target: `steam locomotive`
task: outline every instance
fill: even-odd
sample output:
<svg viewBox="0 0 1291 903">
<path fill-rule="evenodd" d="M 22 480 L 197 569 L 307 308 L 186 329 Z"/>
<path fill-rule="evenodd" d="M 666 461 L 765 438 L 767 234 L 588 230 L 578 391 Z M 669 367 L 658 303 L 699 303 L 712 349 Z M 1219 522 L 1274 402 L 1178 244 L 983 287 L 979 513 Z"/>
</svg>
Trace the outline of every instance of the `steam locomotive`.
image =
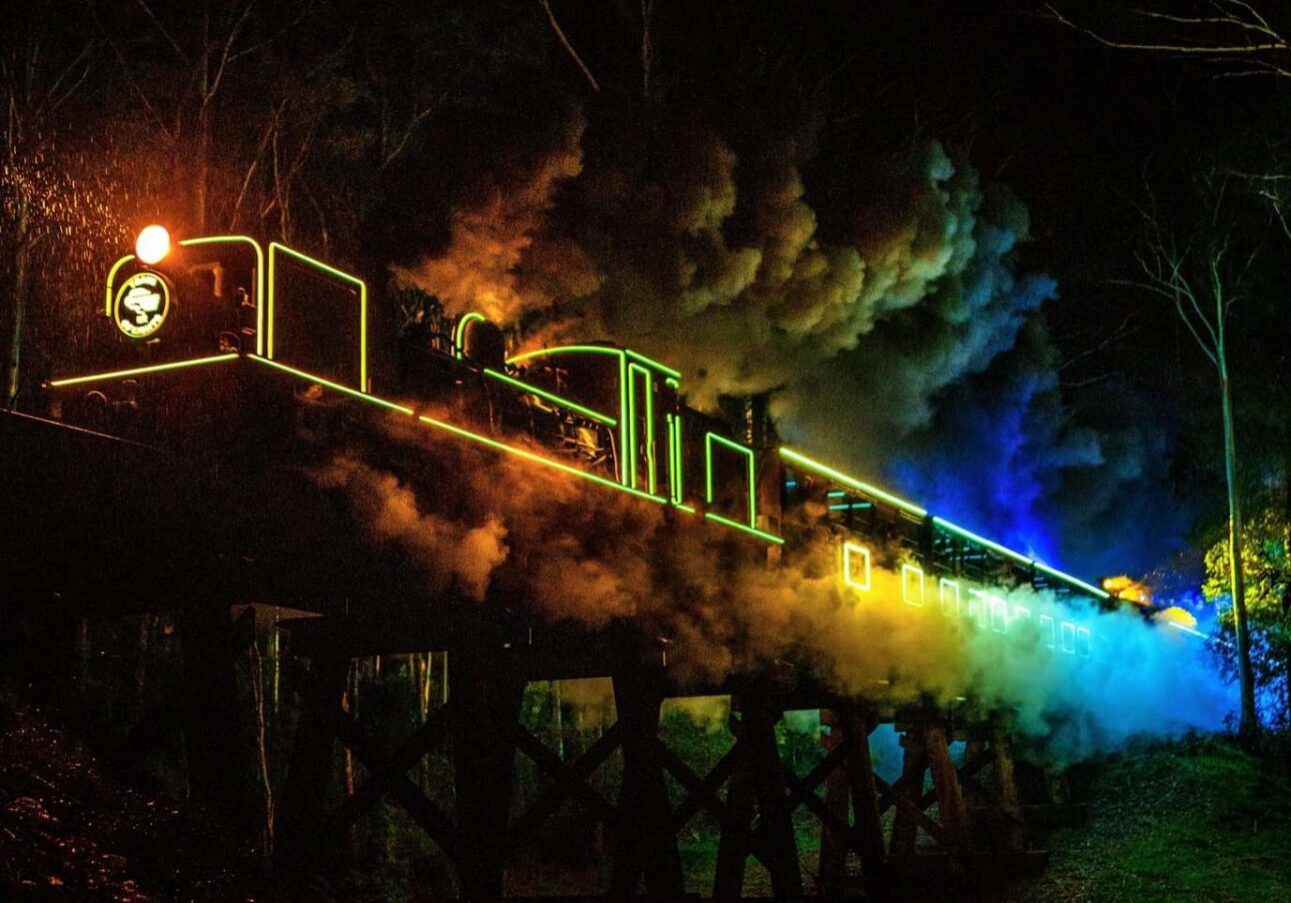
<svg viewBox="0 0 1291 903">
<path fill-rule="evenodd" d="M 102 323 L 87 354 L 96 365 L 47 380 L 45 386 L 62 418 L 83 424 L 143 417 L 163 386 L 181 374 L 248 363 L 306 391 L 329 393 L 505 455 L 517 456 L 648 504 L 662 505 L 771 552 L 793 538 L 793 514 L 808 505 L 824 511 L 838 544 L 839 579 L 853 593 L 870 592 L 872 569 L 882 567 L 900 575 L 902 602 L 939 607 L 947 617 L 971 618 L 998 632 L 1031 612 L 990 589 L 1032 586 L 1068 604 L 1127 605 L 1109 592 L 932 514 L 922 507 L 768 438 L 753 404 L 742 429 L 685 405 L 682 373 L 633 350 L 602 342 L 550 347 L 507 356 L 504 333 L 479 312 L 438 320 L 423 302 L 403 305 L 404 322 L 392 342 L 372 319 L 366 281 L 280 243 L 233 235 L 191 238 L 173 243 L 161 226 L 143 230 L 133 253 L 112 264 L 104 286 Z M 1057 653 L 1089 657 L 1093 642 L 1089 629 L 1055 615 L 1038 615 L 1041 639 Z M 393 359 L 368 360 L 371 347 L 398 347 Z"/>
</svg>

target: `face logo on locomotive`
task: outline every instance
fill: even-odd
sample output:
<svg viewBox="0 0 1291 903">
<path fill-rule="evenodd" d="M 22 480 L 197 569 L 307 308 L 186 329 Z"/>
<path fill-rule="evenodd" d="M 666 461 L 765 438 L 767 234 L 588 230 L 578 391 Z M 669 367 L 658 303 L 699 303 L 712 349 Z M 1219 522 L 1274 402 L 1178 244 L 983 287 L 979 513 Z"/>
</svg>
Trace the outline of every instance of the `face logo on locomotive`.
<svg viewBox="0 0 1291 903">
<path fill-rule="evenodd" d="M 153 335 L 162 327 L 169 312 L 170 304 L 170 290 L 165 280 L 158 274 L 146 271 L 135 274 L 124 281 L 117 293 L 114 308 L 114 319 L 119 330 L 128 337 L 134 339 L 144 339 Z"/>
</svg>

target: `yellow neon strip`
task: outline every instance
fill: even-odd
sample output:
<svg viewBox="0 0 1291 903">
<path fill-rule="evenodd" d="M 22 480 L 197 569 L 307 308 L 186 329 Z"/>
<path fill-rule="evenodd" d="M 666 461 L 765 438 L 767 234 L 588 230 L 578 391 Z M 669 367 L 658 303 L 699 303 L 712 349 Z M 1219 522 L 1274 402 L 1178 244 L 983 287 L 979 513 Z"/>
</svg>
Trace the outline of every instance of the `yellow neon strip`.
<svg viewBox="0 0 1291 903">
<path fill-rule="evenodd" d="M 46 384 L 55 388 L 98 381 L 123 378 L 235 360 L 241 356 L 235 352 L 225 354 L 201 358 L 96 374 L 52 380 Z"/>
<path fill-rule="evenodd" d="M 624 350 L 616 347 L 603 345 L 570 345 L 539 349 L 517 355 L 507 360 L 507 364 L 512 364 L 539 356 L 543 356 L 568 353 L 581 353 L 615 355 L 622 356 L 626 354 Z"/>
<path fill-rule="evenodd" d="M 274 356 L 274 303 L 276 295 L 276 279 L 275 256 L 276 252 L 282 253 L 298 261 L 356 286 L 359 292 L 360 310 L 360 391 L 367 395 L 368 380 L 367 371 L 367 286 L 363 280 L 279 243 L 270 241 L 268 259 L 268 282 L 269 288 L 267 356 L 271 360 Z"/>
<path fill-rule="evenodd" d="M 565 398 L 512 377 L 490 368 L 484 368 L 484 373 L 493 378 L 510 385 L 528 394 L 535 395 L 579 413 L 588 418 L 612 427 L 617 425 L 616 419 L 571 401 Z"/>
<path fill-rule="evenodd" d="M 361 393 L 354 389 L 331 381 L 316 375 L 303 371 L 264 357 L 253 357 L 254 360 L 290 374 L 326 387 L 360 400 L 366 401 L 381 407 L 411 416 L 415 413 L 413 409 L 397 404 L 367 393 Z"/>
<path fill-rule="evenodd" d="M 653 395 L 654 389 L 651 371 L 633 362 L 627 365 L 628 383 L 627 389 L 628 397 L 629 440 L 632 453 L 630 458 L 629 481 L 631 485 L 636 486 L 638 464 L 636 451 L 637 429 L 635 403 L 636 373 L 642 374 L 645 397 L 646 423 L 647 487 L 652 496 L 657 492 L 656 459 L 654 448 L 655 436 L 653 413 Z"/>
<path fill-rule="evenodd" d="M 835 481 L 899 508 L 917 517 L 921 518 L 927 515 L 927 511 L 917 505 L 857 479 L 788 448 L 782 447 L 779 452 L 783 458 Z"/>
<path fill-rule="evenodd" d="M 1110 593 L 1065 573 L 1048 566 L 1038 561 L 1034 561 L 1034 566 L 1039 570 L 1050 576 L 1055 577 L 1102 599 L 1110 598 Z"/>
<path fill-rule="evenodd" d="M 858 590 L 867 591 L 871 586 L 871 557 L 868 548 L 853 542 L 845 541 L 842 546 L 842 568 L 845 585 Z M 854 579 L 852 575 L 852 568 L 851 563 L 853 554 L 859 554 L 863 557 L 865 565 L 864 570 L 865 579 L 863 583 Z"/>
<path fill-rule="evenodd" d="M 630 411 L 631 397 L 625 354 L 617 350 L 618 359 L 620 394 L 620 456 L 619 479 L 623 486 L 635 488 L 635 450 L 632 446 L 633 436 L 633 425 Z M 591 349 L 598 346 L 587 346 Z"/>
<path fill-rule="evenodd" d="M 418 419 L 430 425 L 497 450 L 540 464 L 544 465 L 615 490 L 623 491 L 635 496 L 663 504 L 664 500 L 608 479 L 550 459 L 523 449 L 517 448 L 440 420 L 423 415 L 419 415 Z"/>
<path fill-rule="evenodd" d="M 785 540 L 783 538 L 747 525 L 712 512 L 705 512 L 705 518 L 737 530 L 744 532 L 775 544 L 784 544 Z"/>
<path fill-rule="evenodd" d="M 125 255 L 116 261 L 112 266 L 109 271 L 106 284 L 105 295 L 105 316 L 111 318 L 113 313 L 113 291 L 115 278 L 121 267 L 130 261 L 135 259 L 135 255 Z"/>
</svg>

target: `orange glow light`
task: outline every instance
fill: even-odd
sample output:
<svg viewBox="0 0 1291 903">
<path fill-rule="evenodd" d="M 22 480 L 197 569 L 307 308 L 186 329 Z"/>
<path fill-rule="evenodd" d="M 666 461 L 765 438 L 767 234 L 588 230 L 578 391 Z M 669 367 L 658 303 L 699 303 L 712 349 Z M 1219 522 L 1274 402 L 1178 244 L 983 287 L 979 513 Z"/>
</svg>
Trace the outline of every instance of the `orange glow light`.
<svg viewBox="0 0 1291 903">
<path fill-rule="evenodd" d="M 146 265 L 155 265 L 165 258 L 171 251 L 171 242 L 169 233 L 163 226 L 154 224 L 146 227 L 142 230 L 137 238 L 135 247 L 136 255 L 140 262 Z"/>
</svg>

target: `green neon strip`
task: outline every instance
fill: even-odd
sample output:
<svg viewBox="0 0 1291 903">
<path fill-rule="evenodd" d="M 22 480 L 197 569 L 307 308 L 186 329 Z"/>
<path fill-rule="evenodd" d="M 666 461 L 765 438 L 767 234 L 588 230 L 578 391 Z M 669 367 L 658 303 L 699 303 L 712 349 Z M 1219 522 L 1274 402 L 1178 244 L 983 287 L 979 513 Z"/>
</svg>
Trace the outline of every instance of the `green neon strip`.
<svg viewBox="0 0 1291 903">
<path fill-rule="evenodd" d="M 539 464 L 544 465 L 615 490 L 623 491 L 635 496 L 663 504 L 663 500 L 636 489 L 624 486 L 614 481 L 541 456 L 525 450 L 507 445 L 490 438 L 439 420 L 421 414 L 418 419 L 428 424 L 463 438 L 469 439 L 489 447 Z"/>
<path fill-rule="evenodd" d="M 635 489 L 635 450 L 632 443 L 634 427 L 631 416 L 631 396 L 625 354 L 616 350 L 618 357 L 620 396 L 620 457 L 619 478 L 623 486 Z M 593 348 L 599 346 L 587 346 Z"/>
<path fill-rule="evenodd" d="M 629 446 L 631 453 L 629 460 L 629 485 L 637 486 L 637 426 L 635 405 L 636 391 L 636 374 L 640 373 L 645 397 L 647 477 L 647 486 L 651 496 L 657 493 L 656 457 L 654 449 L 655 439 L 653 400 L 654 387 L 651 371 L 635 363 L 631 363 L 627 365 L 628 387 Z"/>
<path fill-rule="evenodd" d="M 1031 559 L 1006 547 L 985 538 L 939 517 L 933 517 L 934 523 L 962 537 L 1001 554 L 1027 566 L 1033 564 Z"/>
<path fill-rule="evenodd" d="M 654 369 L 675 380 L 680 380 L 681 376 L 680 372 L 660 363 L 628 348 L 626 352 L 628 356 L 634 360 Z"/>
<path fill-rule="evenodd" d="M 276 242 L 270 242 L 268 260 L 268 324 L 267 357 L 272 360 L 274 356 L 274 307 L 276 292 L 275 253 L 282 253 L 306 265 L 356 286 L 359 292 L 360 310 L 360 391 L 367 395 L 368 378 L 367 371 L 367 286 L 363 280 Z"/>
<path fill-rule="evenodd" d="M 116 371 L 52 380 L 48 382 L 49 387 L 56 388 L 92 382 L 123 378 L 236 360 L 241 356 L 236 352 L 214 356 Z"/>
<path fill-rule="evenodd" d="M 490 368 L 485 368 L 483 372 L 491 377 L 514 387 L 528 394 L 532 394 L 579 413 L 588 418 L 612 427 L 617 425 L 617 421 L 613 418 L 571 401 L 560 396 L 512 377 Z"/>
<path fill-rule="evenodd" d="M 1071 585 L 1081 589 L 1101 599 L 1110 598 L 1110 593 L 1070 575 L 1050 567 L 1038 561 L 1033 561 L 1034 566 L 1045 574 L 1064 581 Z"/>
<path fill-rule="evenodd" d="M 781 537 L 763 531 L 712 512 L 705 512 L 705 518 L 729 527 L 749 534 L 775 544 L 784 544 L 785 540 Z"/>
<path fill-rule="evenodd" d="M 683 488 L 683 473 L 682 426 L 680 413 L 669 413 L 667 416 L 670 463 L 669 468 L 670 496 L 673 503 L 679 505 L 684 501 Z M 679 383 L 677 379 L 667 377 L 664 382 L 675 391 L 679 389 Z"/>
<path fill-rule="evenodd" d="M 287 373 L 318 384 L 342 393 L 354 398 L 368 402 L 383 408 L 399 412 L 410 416 L 415 413 L 413 409 L 403 406 L 331 381 L 316 375 L 303 371 L 264 357 L 255 357 L 253 359 Z"/>
<path fill-rule="evenodd" d="M 827 497 L 832 498 L 841 498 L 846 497 L 847 493 L 846 491 L 838 490 L 827 492 Z"/>
<path fill-rule="evenodd" d="M 487 318 L 481 313 L 472 311 L 465 314 L 460 318 L 454 328 L 452 340 L 454 357 L 459 360 L 464 358 L 463 345 L 466 327 L 470 322 L 479 321 L 487 322 Z"/>
<path fill-rule="evenodd" d="M 807 469 L 834 480 L 921 518 L 927 515 L 926 510 L 914 504 L 861 481 L 833 468 L 816 461 L 788 448 L 781 447 L 780 452 L 782 457 Z"/>
</svg>

